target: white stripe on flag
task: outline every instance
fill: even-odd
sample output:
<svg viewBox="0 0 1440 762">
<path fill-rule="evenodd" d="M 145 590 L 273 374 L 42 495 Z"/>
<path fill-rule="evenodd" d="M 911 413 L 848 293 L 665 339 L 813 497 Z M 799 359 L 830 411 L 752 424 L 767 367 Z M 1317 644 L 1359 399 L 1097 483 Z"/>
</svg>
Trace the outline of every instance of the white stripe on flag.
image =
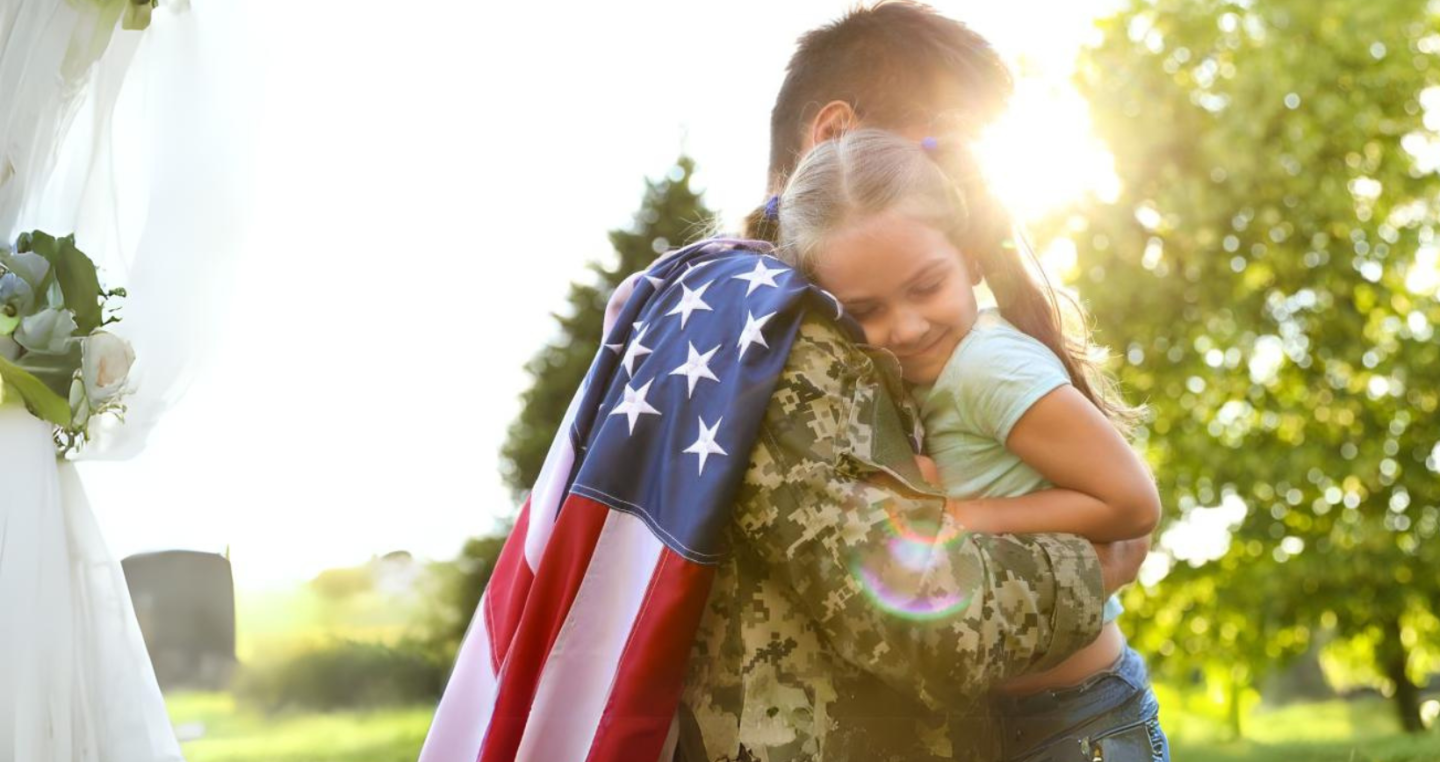
<svg viewBox="0 0 1440 762">
<path fill-rule="evenodd" d="M 577 410 L 587 390 L 583 384 L 575 393 L 549 450 L 541 471 L 531 491 L 529 527 L 525 548 L 525 556 L 531 570 L 537 571 L 547 543 L 552 532 L 557 512 L 564 498 L 569 476 L 574 464 L 575 454 L 570 441 L 570 432 Z M 643 272 L 630 275 L 610 297 L 603 323 L 602 336 L 608 337 L 625 303 L 632 294 Z M 606 351 L 603 347 L 597 348 L 597 356 Z"/>
<path fill-rule="evenodd" d="M 570 611 L 546 661 L 517 759 L 538 762 L 581 761 L 587 757 L 611 690 L 620 659 L 645 600 L 645 595 L 664 547 L 642 521 L 626 513 L 611 510 Z"/>
<path fill-rule="evenodd" d="M 574 396 L 557 433 L 531 493 L 527 535 L 525 539 L 525 559 L 532 572 L 538 571 L 539 565 L 553 528 L 574 462 L 574 453 L 569 433 L 585 390 L 581 389 Z"/>
<path fill-rule="evenodd" d="M 485 619 L 485 603 L 482 599 L 460 648 L 456 663 L 436 711 L 418 762 L 472 762 L 477 758 L 493 709 L 497 691 L 497 680 L 492 668 L 490 637 Z"/>
</svg>

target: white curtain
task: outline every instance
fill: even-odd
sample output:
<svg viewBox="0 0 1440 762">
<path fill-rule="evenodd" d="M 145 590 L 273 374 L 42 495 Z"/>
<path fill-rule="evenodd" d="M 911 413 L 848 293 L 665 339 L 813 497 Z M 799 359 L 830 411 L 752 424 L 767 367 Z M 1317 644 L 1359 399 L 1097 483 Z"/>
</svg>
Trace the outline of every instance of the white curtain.
<svg viewBox="0 0 1440 762">
<path fill-rule="evenodd" d="M 135 618 L 123 573 L 100 536 L 73 463 L 56 463 L 49 427 L 16 405 L 0 406 L 0 467 L 5 483 L 0 495 L 0 617 L 0 760 L 19 762 L 153 762 L 182 759 Z"/>
<path fill-rule="evenodd" d="M 75 232 L 78 246 L 96 261 L 106 287 L 124 286 L 130 292 L 113 330 L 131 340 L 137 355 L 125 424 L 99 419 L 80 458 L 124 459 L 137 454 L 163 411 L 174 403 L 203 355 L 214 303 L 224 298 L 224 285 L 237 243 L 233 205 L 246 191 L 206 156 L 224 154 L 224 146 L 205 146 L 215 120 L 225 118 L 223 89 L 215 86 L 206 59 L 206 40 L 216 32 L 204 13 L 156 12 L 148 31 L 118 29 L 127 0 L 0 0 L 0 235 L 11 243 L 19 233 L 37 229 L 59 236 Z M 135 619 L 122 571 L 100 535 L 73 463 L 56 461 L 48 427 L 12 402 L 0 407 L 0 726 L 0 760 L 37 762 L 177 760 L 181 758 Z M 184 198 L 186 213 L 166 215 Z"/>
</svg>

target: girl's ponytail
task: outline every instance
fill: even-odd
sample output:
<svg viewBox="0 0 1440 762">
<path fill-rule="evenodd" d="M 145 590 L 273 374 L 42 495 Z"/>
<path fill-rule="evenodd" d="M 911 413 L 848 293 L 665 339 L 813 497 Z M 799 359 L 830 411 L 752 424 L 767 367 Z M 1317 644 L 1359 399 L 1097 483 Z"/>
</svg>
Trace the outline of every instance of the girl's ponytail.
<svg viewBox="0 0 1440 762">
<path fill-rule="evenodd" d="M 970 256 L 994 296 L 1002 316 L 1013 326 L 1047 346 L 1062 362 L 1077 389 L 1099 409 L 1118 429 L 1127 434 L 1142 417 L 1143 410 L 1125 403 L 1114 380 L 1100 367 L 1104 357 L 1090 343 L 1087 319 L 1082 306 L 1071 296 L 1052 285 L 1030 247 L 1016 231 L 1008 214 L 979 177 L 979 172 L 971 165 L 959 173 L 952 173 L 965 197 L 969 219 L 959 247 Z"/>
</svg>

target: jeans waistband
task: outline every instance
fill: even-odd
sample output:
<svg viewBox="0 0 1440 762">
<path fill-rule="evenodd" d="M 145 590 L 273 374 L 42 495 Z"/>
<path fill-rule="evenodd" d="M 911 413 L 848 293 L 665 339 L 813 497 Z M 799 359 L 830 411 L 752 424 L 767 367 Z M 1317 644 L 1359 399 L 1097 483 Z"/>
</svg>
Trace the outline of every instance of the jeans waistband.
<svg viewBox="0 0 1440 762">
<path fill-rule="evenodd" d="M 995 695 L 992 703 L 1002 717 L 1035 717 L 1049 715 L 1059 711 L 1071 711 L 1082 706 L 1093 712 L 1104 712 L 1120 705 L 1148 686 L 1148 677 L 1143 658 L 1133 648 L 1127 647 L 1112 666 L 1091 676 L 1078 685 L 1022 696 Z"/>
</svg>

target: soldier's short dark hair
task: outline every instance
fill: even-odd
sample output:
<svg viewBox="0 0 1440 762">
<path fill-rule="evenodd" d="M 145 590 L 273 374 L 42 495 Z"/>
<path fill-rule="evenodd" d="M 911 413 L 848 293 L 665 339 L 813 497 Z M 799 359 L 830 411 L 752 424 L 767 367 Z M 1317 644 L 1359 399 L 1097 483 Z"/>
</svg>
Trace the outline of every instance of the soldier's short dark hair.
<svg viewBox="0 0 1440 762">
<path fill-rule="evenodd" d="M 926 5 L 906 0 L 884 0 L 854 9 L 840 19 L 803 35 L 791 60 L 771 115 L 770 185 L 777 188 L 798 162 L 806 128 L 822 106 L 835 100 L 848 102 L 867 126 L 896 129 L 949 116 L 977 129 L 992 120 L 1004 107 L 1014 87 L 1010 72 L 988 41 L 962 23 L 942 15 Z"/>
</svg>

